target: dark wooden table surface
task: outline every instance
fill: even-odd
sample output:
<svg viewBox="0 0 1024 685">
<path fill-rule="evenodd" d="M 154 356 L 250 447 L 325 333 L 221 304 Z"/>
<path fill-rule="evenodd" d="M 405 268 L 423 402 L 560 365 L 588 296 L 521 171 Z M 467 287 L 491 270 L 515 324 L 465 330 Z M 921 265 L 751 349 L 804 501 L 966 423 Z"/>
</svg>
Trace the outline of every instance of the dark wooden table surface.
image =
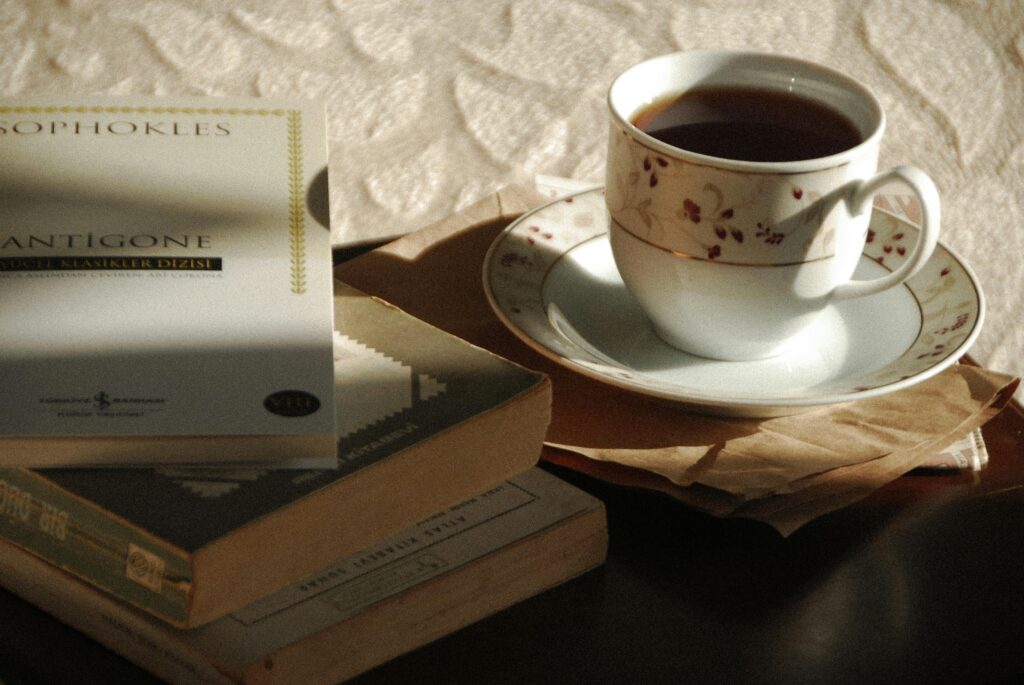
<svg viewBox="0 0 1024 685">
<path fill-rule="evenodd" d="M 778 683 L 957 683 L 1024 682 L 1024 412 L 1014 403 L 984 429 L 992 460 L 979 474 L 904 476 L 860 503 L 815 521 L 785 539 L 761 524 L 706 517 L 660 495 L 615 487 L 553 466 L 551 470 L 607 502 L 611 546 L 606 566 L 365 674 L 358 683 L 646 683 L 675 682 Z M 11 595 L 0 590 L 0 680 L 4 683 L 155 683 L 140 670 Z"/>
</svg>

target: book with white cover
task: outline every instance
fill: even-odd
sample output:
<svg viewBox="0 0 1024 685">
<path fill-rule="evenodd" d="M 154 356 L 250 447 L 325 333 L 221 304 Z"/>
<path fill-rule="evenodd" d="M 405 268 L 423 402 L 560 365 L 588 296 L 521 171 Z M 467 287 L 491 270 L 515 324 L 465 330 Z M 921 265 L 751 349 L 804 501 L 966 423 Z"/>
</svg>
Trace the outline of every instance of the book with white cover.
<svg viewBox="0 0 1024 685">
<path fill-rule="evenodd" d="M 323 109 L 317 103 L 253 99 L 50 96 L 0 99 L 0 435 L 2 464 L 25 466 L 143 462 L 221 462 L 323 457 L 335 453 L 332 359 L 332 290 L 330 240 L 326 206 L 326 138 Z"/>
<path fill-rule="evenodd" d="M 551 391 L 549 379 L 447 334 L 383 302 L 338 282 L 335 298 L 334 402 L 338 427 L 337 468 L 298 470 L 236 464 L 231 468 L 196 465 L 91 469 L 0 468 L 0 537 L 176 626 L 189 627 L 208 623 L 451 504 L 536 465 L 550 417 Z"/>
</svg>

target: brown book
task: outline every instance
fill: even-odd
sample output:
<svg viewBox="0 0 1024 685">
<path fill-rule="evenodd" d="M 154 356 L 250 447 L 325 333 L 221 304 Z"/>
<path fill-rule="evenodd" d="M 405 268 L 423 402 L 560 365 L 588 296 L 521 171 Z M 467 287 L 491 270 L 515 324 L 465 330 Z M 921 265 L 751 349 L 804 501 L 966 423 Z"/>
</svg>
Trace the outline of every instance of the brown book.
<svg viewBox="0 0 1024 685">
<path fill-rule="evenodd" d="M 532 469 L 432 516 L 391 537 L 343 559 L 214 623 L 187 631 L 174 629 L 104 594 L 14 546 L 0 541 L 0 581 L 7 588 L 158 676 L 175 683 L 333 683 L 347 679 L 602 564 L 608 548 L 604 507 L 598 500 L 539 469 Z"/>
<path fill-rule="evenodd" d="M 466 497 L 535 466 L 550 417 L 551 390 L 548 379 L 462 341 L 380 301 L 339 283 L 335 295 L 335 386 L 339 456 L 337 469 L 293 470 L 245 468 L 0 469 L 0 537 L 178 627 L 196 626 L 214 620 Z"/>
</svg>

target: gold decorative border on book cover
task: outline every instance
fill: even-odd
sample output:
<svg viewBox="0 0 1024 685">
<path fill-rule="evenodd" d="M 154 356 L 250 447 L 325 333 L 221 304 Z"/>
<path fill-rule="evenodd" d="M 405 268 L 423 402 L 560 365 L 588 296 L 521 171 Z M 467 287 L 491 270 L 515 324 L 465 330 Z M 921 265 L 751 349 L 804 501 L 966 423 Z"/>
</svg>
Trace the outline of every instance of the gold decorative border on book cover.
<svg viewBox="0 0 1024 685">
<path fill-rule="evenodd" d="M 306 293 L 305 244 L 304 219 L 305 215 L 302 152 L 302 132 L 301 111 L 293 110 L 288 112 L 289 180 L 289 211 L 292 287 L 292 293 L 301 294 Z"/>
<path fill-rule="evenodd" d="M 287 116 L 289 207 L 289 238 L 291 281 L 291 292 L 302 295 L 306 292 L 305 214 L 304 201 L 302 130 L 301 111 L 277 109 L 224 107 L 194 107 L 158 106 L 150 107 L 83 105 L 20 106 L 0 106 L 0 114 L 16 113 L 50 114 L 61 113 L 131 114 L 205 115 L 209 114 L 237 116 Z"/>
</svg>

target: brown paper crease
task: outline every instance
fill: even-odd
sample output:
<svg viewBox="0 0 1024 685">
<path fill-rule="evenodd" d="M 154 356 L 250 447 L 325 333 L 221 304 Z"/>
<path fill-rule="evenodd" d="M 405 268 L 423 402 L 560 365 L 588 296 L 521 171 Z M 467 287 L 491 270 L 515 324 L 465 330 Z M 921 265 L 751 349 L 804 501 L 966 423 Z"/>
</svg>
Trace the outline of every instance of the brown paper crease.
<svg viewBox="0 0 1024 685">
<path fill-rule="evenodd" d="M 558 451 L 548 453 L 551 460 L 615 482 L 663 491 L 696 508 L 718 516 L 735 516 L 764 521 L 786 536 L 812 519 L 860 500 L 887 483 L 917 467 L 960 437 L 983 425 L 1009 402 L 1020 379 L 970 366 L 958 365 L 912 388 L 883 397 L 791 416 L 765 420 L 749 434 L 709 448 L 702 459 L 691 455 L 675 464 L 676 449 L 593 449 L 580 445 L 552 444 Z"/>
</svg>

